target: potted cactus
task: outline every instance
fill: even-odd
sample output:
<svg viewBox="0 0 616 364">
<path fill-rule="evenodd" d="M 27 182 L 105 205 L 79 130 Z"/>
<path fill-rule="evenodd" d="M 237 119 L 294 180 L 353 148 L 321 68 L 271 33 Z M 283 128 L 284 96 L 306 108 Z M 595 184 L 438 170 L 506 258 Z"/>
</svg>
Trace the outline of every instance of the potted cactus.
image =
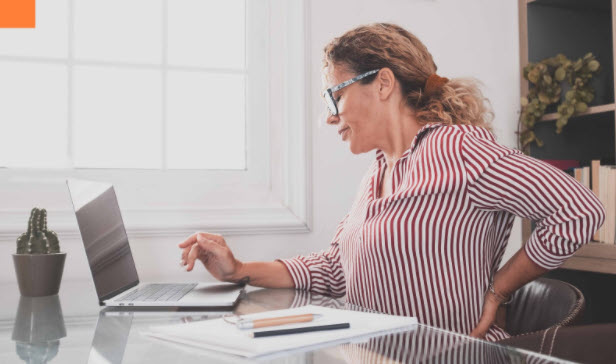
<svg viewBox="0 0 616 364">
<path fill-rule="evenodd" d="M 27 231 L 17 239 L 17 253 L 12 255 L 20 291 L 23 296 L 33 297 L 54 295 L 58 293 L 62 276 L 66 254 L 59 251 L 59 241 L 56 233 L 47 229 L 47 213 L 45 209 L 34 208 L 31 212 Z"/>
</svg>

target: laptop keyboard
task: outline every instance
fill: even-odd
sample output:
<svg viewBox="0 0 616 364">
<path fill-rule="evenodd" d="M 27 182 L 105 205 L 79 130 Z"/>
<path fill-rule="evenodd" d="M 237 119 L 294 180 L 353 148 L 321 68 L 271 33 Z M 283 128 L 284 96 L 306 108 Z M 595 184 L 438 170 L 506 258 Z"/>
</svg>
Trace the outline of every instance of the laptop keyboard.
<svg viewBox="0 0 616 364">
<path fill-rule="evenodd" d="M 129 301 L 129 302 L 140 301 L 172 302 L 180 299 L 195 287 L 197 283 L 193 283 L 189 284 L 147 284 L 137 289 L 119 300 L 120 302 Z"/>
</svg>

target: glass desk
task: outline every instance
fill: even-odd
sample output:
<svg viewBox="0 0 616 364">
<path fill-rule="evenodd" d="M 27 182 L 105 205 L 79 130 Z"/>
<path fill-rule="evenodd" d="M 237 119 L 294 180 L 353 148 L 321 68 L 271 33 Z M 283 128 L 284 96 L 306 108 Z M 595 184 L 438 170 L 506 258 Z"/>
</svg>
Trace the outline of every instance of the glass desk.
<svg viewBox="0 0 616 364">
<path fill-rule="evenodd" d="M 63 281 L 59 295 L 39 298 L 20 297 L 16 283 L 0 285 L 4 293 L 0 299 L 1 314 L 0 321 L 1 334 L 4 339 L 0 343 L 0 363 L 172 363 L 176 362 L 247 363 L 409 363 L 543 363 L 565 362 L 556 358 L 495 344 L 420 324 L 413 330 L 377 337 L 359 342 L 330 346 L 317 349 L 289 352 L 273 357 L 251 360 L 175 345 L 141 335 L 151 325 L 188 322 L 220 317 L 232 311 L 141 311 L 135 312 L 99 307 L 92 281 Z M 262 289 L 248 287 L 234 310 L 234 314 L 245 314 L 301 306 L 309 304 L 338 308 L 358 309 L 347 304 L 343 300 L 290 289 Z"/>
</svg>

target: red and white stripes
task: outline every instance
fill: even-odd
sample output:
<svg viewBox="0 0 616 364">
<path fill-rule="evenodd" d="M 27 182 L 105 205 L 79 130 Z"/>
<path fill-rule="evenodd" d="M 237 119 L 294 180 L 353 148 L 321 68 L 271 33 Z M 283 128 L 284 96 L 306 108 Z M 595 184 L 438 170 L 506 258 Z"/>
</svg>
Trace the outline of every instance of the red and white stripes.
<svg viewBox="0 0 616 364">
<path fill-rule="evenodd" d="M 513 149 L 498 144 L 491 133 L 484 128 L 467 125 L 448 126 L 437 123 L 423 126 L 412 142 L 411 146 L 393 166 L 391 196 L 378 198 L 382 177 L 386 167 L 384 154 L 377 150 L 377 158 L 362 181 L 358 194 L 349 212 L 339 225 L 329 249 L 318 253 L 281 260 L 289 270 L 297 288 L 337 296 L 346 295 L 348 302 L 386 313 L 416 317 L 422 323 L 466 334 L 470 333 L 479 321 L 484 295 L 491 277 L 498 269 L 509 238 L 515 215 L 535 220 L 538 225 L 524 249 L 536 264 L 548 269 L 556 268 L 592 237 L 605 219 L 605 209 L 591 191 L 560 170 Z M 492 326 L 485 338 L 492 341 L 504 338 L 509 335 L 497 326 Z"/>
</svg>

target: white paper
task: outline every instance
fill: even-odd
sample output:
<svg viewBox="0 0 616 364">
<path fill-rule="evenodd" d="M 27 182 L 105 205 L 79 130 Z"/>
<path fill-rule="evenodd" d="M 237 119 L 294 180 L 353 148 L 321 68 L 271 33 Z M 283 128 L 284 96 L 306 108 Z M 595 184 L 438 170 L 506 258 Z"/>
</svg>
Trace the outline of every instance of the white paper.
<svg viewBox="0 0 616 364">
<path fill-rule="evenodd" d="M 207 320 L 191 323 L 160 326 L 153 326 L 142 334 L 170 342 L 183 344 L 208 350 L 212 350 L 251 358 L 283 351 L 324 345 L 329 346 L 360 339 L 364 340 L 368 337 L 414 328 L 417 324 L 417 319 L 413 317 L 396 316 L 384 314 L 360 312 L 309 305 L 296 308 L 272 311 L 242 316 L 242 317 L 252 319 L 312 313 L 324 315 L 320 319 L 307 323 L 292 324 L 249 330 L 238 329 L 235 325 L 220 319 Z M 328 331 L 322 331 L 257 338 L 250 337 L 250 332 L 259 331 L 325 325 L 348 322 L 351 328 Z"/>
</svg>

